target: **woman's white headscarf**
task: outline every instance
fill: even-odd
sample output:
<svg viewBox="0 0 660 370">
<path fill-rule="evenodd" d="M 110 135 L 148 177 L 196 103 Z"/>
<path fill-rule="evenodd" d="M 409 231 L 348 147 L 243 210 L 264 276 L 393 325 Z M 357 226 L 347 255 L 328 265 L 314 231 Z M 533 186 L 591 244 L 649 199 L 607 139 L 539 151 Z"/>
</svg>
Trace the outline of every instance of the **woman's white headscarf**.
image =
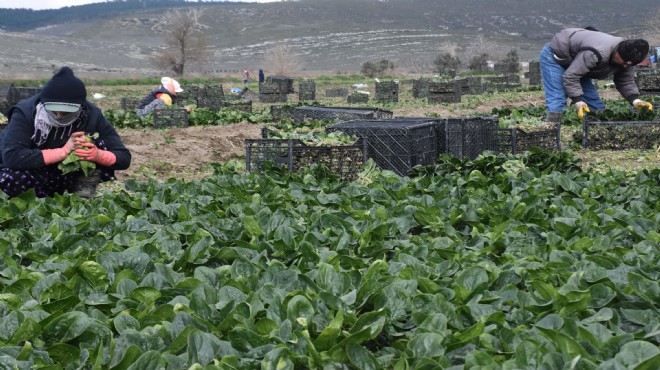
<svg viewBox="0 0 660 370">
<path fill-rule="evenodd" d="M 75 112 L 67 113 L 59 118 L 52 112 L 46 109 L 42 103 L 37 103 L 35 119 L 34 123 L 35 129 L 32 139 L 36 144 L 38 146 L 43 145 L 46 141 L 51 130 L 55 128 L 57 133 L 59 129 L 63 128 L 61 135 L 62 139 L 65 134 L 71 136 L 72 124 L 81 116 L 82 108 Z"/>
</svg>

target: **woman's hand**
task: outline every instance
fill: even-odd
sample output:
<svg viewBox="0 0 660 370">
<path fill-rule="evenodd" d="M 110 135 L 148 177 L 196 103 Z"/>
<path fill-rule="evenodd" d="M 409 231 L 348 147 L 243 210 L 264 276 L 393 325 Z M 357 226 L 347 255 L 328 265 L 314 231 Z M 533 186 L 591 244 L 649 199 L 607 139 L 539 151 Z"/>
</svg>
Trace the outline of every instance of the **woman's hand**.
<svg viewBox="0 0 660 370">
<path fill-rule="evenodd" d="M 85 134 L 84 132 L 80 131 L 77 132 L 74 132 L 67 143 L 67 145 L 71 144 L 70 145 L 69 151 L 74 150 L 81 148 L 82 144 L 86 143 Z"/>
<path fill-rule="evenodd" d="M 74 153 L 83 160 L 85 160 L 99 164 L 103 166 L 111 166 L 116 163 L 116 158 L 115 154 L 109 151 L 99 149 L 94 143 L 87 142 L 82 144 L 80 149 L 76 149 Z"/>
<path fill-rule="evenodd" d="M 43 149 L 42 154 L 44 162 L 47 165 L 63 161 L 68 155 L 71 151 L 76 150 L 81 147 L 81 142 L 85 142 L 84 136 L 84 132 L 75 132 L 67 141 L 61 148 L 49 149 Z"/>
<path fill-rule="evenodd" d="M 79 157 L 84 160 L 95 162 L 98 158 L 99 154 L 99 150 L 94 143 L 85 142 L 83 138 L 84 142 L 80 144 L 78 149 L 76 149 L 74 153 Z"/>
</svg>

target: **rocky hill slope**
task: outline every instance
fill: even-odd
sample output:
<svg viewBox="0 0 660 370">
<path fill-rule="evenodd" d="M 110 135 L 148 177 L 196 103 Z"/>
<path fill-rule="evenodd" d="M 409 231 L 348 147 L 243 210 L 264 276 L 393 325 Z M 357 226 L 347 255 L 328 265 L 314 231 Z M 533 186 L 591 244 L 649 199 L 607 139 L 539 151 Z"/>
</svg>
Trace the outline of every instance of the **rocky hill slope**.
<svg viewBox="0 0 660 370">
<path fill-rule="evenodd" d="M 197 73 L 236 73 L 245 67 L 269 69 L 263 59 L 264 51 L 281 41 L 287 43 L 296 54 L 306 71 L 356 72 L 365 61 L 389 59 L 402 71 L 429 68 L 434 57 L 447 50 L 455 50 L 465 65 L 475 53 L 486 52 L 495 59 L 515 48 L 523 60 L 535 58 L 541 46 L 560 28 L 572 26 L 594 26 L 604 31 L 627 36 L 644 36 L 644 20 L 659 7 L 656 0 L 638 0 L 622 6 L 620 1 L 610 0 L 589 1 L 581 0 L 463 0 L 459 2 L 447 0 L 303 0 L 270 3 L 214 6 L 206 6 L 200 21 L 207 26 L 205 33 L 215 53 L 206 65 L 196 67 Z M 149 64 L 148 57 L 164 44 L 160 20 L 164 10 L 152 11 L 148 8 L 103 19 L 55 24 L 21 33 L 0 31 L 0 64 L 3 75 L 48 74 L 57 66 L 67 64 L 90 74 L 148 75 L 162 73 Z"/>
</svg>

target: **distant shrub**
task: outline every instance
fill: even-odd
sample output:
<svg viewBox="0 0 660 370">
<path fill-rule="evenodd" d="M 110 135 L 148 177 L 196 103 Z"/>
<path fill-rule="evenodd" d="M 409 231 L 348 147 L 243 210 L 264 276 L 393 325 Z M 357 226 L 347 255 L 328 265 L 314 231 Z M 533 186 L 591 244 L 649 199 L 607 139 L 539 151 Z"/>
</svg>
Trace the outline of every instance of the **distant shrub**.
<svg viewBox="0 0 660 370">
<path fill-rule="evenodd" d="M 394 69 L 394 64 L 390 61 L 386 59 L 383 59 L 377 62 L 365 62 L 361 68 L 361 72 L 363 76 L 372 78 L 375 77 L 380 77 L 389 75 Z"/>
<path fill-rule="evenodd" d="M 446 75 L 448 76 L 455 77 L 458 70 L 462 62 L 455 56 L 449 53 L 445 53 L 437 56 L 433 62 L 436 72 L 442 75 Z"/>
<path fill-rule="evenodd" d="M 495 64 L 494 68 L 496 72 L 505 73 L 516 73 L 520 72 L 521 68 L 519 61 L 519 57 L 517 51 L 514 49 L 509 52 L 505 57 L 505 58 Z"/>
</svg>

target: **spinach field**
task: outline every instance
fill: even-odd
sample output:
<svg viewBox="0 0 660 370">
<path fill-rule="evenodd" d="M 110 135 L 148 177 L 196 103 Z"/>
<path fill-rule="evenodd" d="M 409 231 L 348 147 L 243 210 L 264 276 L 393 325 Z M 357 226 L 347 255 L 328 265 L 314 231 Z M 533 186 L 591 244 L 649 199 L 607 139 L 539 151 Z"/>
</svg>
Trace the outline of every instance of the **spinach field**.
<svg viewBox="0 0 660 370">
<path fill-rule="evenodd" d="M 274 168 L 264 174 L 246 174 L 233 162 L 215 166 L 216 174 L 198 181 L 128 181 L 123 189 L 88 200 L 69 194 L 41 200 L 30 193 L 10 199 L 0 194 L 0 368 L 9 369 L 445 369 L 660 369 L 660 171 L 584 173 L 570 153 L 550 154 L 536 151 L 516 156 L 488 154 L 469 162 L 443 157 L 436 165 L 415 169 L 411 177 L 400 177 L 368 164 L 356 182 L 342 182 L 320 166 L 292 174 Z"/>
</svg>

